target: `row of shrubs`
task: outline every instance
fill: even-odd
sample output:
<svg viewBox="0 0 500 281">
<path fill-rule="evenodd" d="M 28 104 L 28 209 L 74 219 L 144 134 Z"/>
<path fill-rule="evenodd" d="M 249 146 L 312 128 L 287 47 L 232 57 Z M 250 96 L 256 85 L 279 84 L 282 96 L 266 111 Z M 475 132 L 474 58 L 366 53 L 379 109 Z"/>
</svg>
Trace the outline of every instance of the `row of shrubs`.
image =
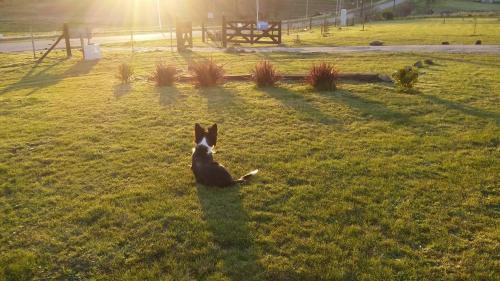
<svg viewBox="0 0 500 281">
<path fill-rule="evenodd" d="M 189 70 L 197 87 L 210 87 L 220 85 L 224 83 L 224 70 L 222 65 L 218 65 L 212 59 L 190 65 Z M 336 90 L 339 73 L 335 66 L 329 63 L 323 62 L 318 64 L 314 64 L 306 77 L 306 82 L 315 89 L 321 91 L 331 91 Z M 283 78 L 273 64 L 266 60 L 257 63 L 252 71 L 252 79 L 258 87 L 273 87 Z M 170 65 L 163 63 L 158 63 L 155 68 L 153 74 L 149 77 L 158 87 L 171 86 L 178 80 L 178 71 L 175 66 Z M 418 80 L 419 73 L 417 69 L 409 66 L 393 72 L 392 77 L 396 85 L 402 89 L 411 89 Z M 134 72 L 132 67 L 126 63 L 122 63 L 119 67 L 118 77 L 122 83 L 130 83 Z"/>
<path fill-rule="evenodd" d="M 210 87 L 220 85 L 224 83 L 224 76 L 225 72 L 222 65 L 216 64 L 212 59 L 196 63 L 189 66 L 189 70 L 197 87 Z M 306 78 L 306 82 L 317 90 L 324 91 L 331 91 L 336 89 L 338 77 L 338 72 L 335 66 L 325 62 L 323 62 L 312 66 Z M 271 62 L 264 60 L 257 63 L 252 71 L 252 79 L 258 87 L 274 87 L 282 78 L 282 76 Z M 172 86 L 179 79 L 179 72 L 175 66 L 162 63 L 158 63 L 149 79 L 155 83 L 157 87 Z M 123 83 L 130 83 L 134 74 L 132 66 L 126 63 L 119 65 L 117 78 Z"/>
</svg>

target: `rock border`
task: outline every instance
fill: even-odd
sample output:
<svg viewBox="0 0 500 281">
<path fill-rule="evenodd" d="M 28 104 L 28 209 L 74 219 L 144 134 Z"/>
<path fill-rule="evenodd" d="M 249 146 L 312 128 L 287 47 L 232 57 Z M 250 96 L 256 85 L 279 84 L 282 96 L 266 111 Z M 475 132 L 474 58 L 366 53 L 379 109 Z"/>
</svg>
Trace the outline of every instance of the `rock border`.
<svg viewBox="0 0 500 281">
<path fill-rule="evenodd" d="M 346 72 L 344 73 L 339 73 L 339 81 L 348 81 L 368 83 L 374 83 L 387 82 L 392 83 L 392 79 L 388 76 L 383 74 L 373 73 L 350 73 Z M 252 74 L 243 74 L 241 75 L 225 75 L 224 77 L 225 81 L 252 81 Z M 301 74 L 291 74 L 287 75 L 282 75 L 282 80 L 287 81 L 300 82 L 305 81 L 307 75 Z M 178 79 L 179 82 L 191 82 L 194 78 L 191 76 L 180 76 Z"/>
</svg>

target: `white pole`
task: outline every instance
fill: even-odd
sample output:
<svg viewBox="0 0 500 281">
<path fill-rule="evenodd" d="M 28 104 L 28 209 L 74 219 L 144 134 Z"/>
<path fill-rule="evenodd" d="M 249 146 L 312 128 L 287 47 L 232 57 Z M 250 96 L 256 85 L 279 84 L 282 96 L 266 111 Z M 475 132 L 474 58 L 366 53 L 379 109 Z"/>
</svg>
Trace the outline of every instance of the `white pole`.
<svg viewBox="0 0 500 281">
<path fill-rule="evenodd" d="M 36 59 L 36 51 L 34 38 L 33 31 L 33 27 L 31 23 L 30 25 L 30 30 L 31 36 L 32 46 L 33 54 L 33 58 Z"/>
<path fill-rule="evenodd" d="M 259 0 L 256 0 L 256 24 L 258 24 L 259 20 Z"/>
<path fill-rule="evenodd" d="M 306 5 L 306 18 L 310 17 L 309 16 L 309 0 L 307 0 Z"/>
<path fill-rule="evenodd" d="M 172 16 L 170 16 L 170 47 L 172 53 L 173 51 L 173 27 L 174 21 Z"/>
<path fill-rule="evenodd" d="M 370 20 L 371 22 L 371 18 L 373 13 L 373 0 L 370 0 Z"/>
<path fill-rule="evenodd" d="M 162 21 L 161 17 L 160 4 L 160 0 L 157 0 L 157 10 L 158 22 L 160 30 L 162 29 Z"/>
</svg>

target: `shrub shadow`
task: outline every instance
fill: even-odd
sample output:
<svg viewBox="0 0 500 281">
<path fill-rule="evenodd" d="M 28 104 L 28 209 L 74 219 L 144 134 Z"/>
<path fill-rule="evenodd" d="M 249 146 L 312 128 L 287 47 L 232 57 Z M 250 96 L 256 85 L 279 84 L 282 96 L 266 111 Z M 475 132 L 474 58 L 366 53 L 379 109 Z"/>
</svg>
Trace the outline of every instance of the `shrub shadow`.
<svg viewBox="0 0 500 281">
<path fill-rule="evenodd" d="M 378 120 L 387 121 L 399 126 L 404 125 L 412 125 L 413 122 L 411 118 L 411 115 L 393 110 L 389 108 L 381 102 L 376 101 L 367 99 L 361 96 L 357 95 L 345 90 L 338 90 L 335 92 L 335 96 L 327 92 L 317 92 L 320 94 L 332 100 L 343 103 L 356 110 L 361 113 L 362 117 L 374 118 Z M 419 123 L 418 126 L 422 126 Z"/>
<path fill-rule="evenodd" d="M 443 99 L 439 97 L 431 95 L 421 93 L 420 96 L 436 104 L 447 107 L 448 109 L 455 110 L 459 111 L 465 114 L 485 119 L 492 119 L 496 124 L 500 124 L 500 114 L 498 113 L 488 111 L 476 108 L 463 104 Z"/>
<path fill-rule="evenodd" d="M 114 90 L 113 93 L 114 97 L 118 99 L 128 94 L 132 89 L 132 88 L 131 84 L 127 83 L 125 84 L 119 84 L 114 86 Z"/>
<path fill-rule="evenodd" d="M 475 65 L 480 66 L 488 66 L 496 68 L 500 68 L 500 64 L 491 63 L 474 61 L 469 60 L 465 59 L 455 58 L 449 58 L 432 55 L 428 55 L 421 57 L 424 58 L 431 58 L 437 60 L 444 61 L 448 61 L 462 63 Z M 435 62 L 434 64 L 429 66 L 441 66 L 441 64 Z"/>
<path fill-rule="evenodd" d="M 240 118 L 244 118 L 248 112 L 248 110 L 245 106 L 245 102 L 237 96 L 237 94 L 230 89 L 226 88 L 221 85 L 221 86 L 202 88 L 198 88 L 198 93 L 201 97 L 206 99 L 207 107 L 209 112 L 217 114 L 221 119 L 223 115 L 227 115 L 236 116 Z"/>
<path fill-rule="evenodd" d="M 181 95 L 181 94 L 178 89 L 174 86 L 169 86 L 167 87 L 156 87 L 156 89 L 159 94 L 159 104 L 163 106 L 168 106 L 174 104 L 180 99 Z"/>
<path fill-rule="evenodd" d="M 202 60 L 206 60 L 208 58 L 204 56 L 197 52 L 189 51 L 185 52 L 179 52 L 179 54 L 183 59 L 186 63 L 188 67 L 188 71 L 190 66 L 192 64 Z"/>
<path fill-rule="evenodd" d="M 307 121 L 311 121 L 318 122 L 324 124 L 335 124 L 339 122 L 338 120 L 320 110 L 310 103 L 306 96 L 286 88 L 280 87 L 267 87 L 263 88 L 259 88 L 259 90 L 265 93 L 269 96 L 280 101 L 286 107 L 294 109 L 297 113 L 298 117 Z"/>
<path fill-rule="evenodd" d="M 80 75 L 88 74 L 91 70 L 99 61 L 80 61 L 74 64 L 63 72 L 61 73 L 46 73 L 50 70 L 63 62 L 67 61 L 67 59 L 60 59 L 36 72 L 42 66 L 34 66 L 20 79 L 15 83 L 0 91 L 0 95 L 16 90 L 30 89 L 32 90 L 25 95 L 31 95 L 42 89 L 58 83 L 65 78 Z"/>
<path fill-rule="evenodd" d="M 231 280 L 260 280 L 259 275 L 263 275 L 263 269 L 258 260 L 258 256 L 255 249 L 253 236 L 248 226 L 248 216 L 242 204 L 240 192 L 240 186 L 235 186 L 227 188 L 214 188 L 197 185 L 197 193 L 203 212 L 203 216 L 213 237 L 216 248 L 211 256 L 215 258 L 215 263 L 223 265 L 223 273 Z"/>
</svg>

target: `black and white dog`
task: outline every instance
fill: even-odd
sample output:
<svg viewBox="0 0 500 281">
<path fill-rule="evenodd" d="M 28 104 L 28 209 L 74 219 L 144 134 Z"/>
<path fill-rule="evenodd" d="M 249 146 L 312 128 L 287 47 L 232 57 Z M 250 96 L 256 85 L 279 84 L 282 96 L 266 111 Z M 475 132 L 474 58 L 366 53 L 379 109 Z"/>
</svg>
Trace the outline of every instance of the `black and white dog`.
<svg viewBox="0 0 500 281">
<path fill-rule="evenodd" d="M 240 183 L 244 183 L 253 175 L 257 174 L 258 170 L 255 170 L 245 175 L 239 179 L 235 180 L 232 177 L 225 167 L 214 161 L 213 156 L 213 149 L 217 142 L 217 124 L 215 124 L 206 130 L 197 123 L 195 125 L 195 148 L 193 148 L 192 160 L 192 164 L 191 168 L 198 183 L 209 186 L 225 187 Z"/>
</svg>

